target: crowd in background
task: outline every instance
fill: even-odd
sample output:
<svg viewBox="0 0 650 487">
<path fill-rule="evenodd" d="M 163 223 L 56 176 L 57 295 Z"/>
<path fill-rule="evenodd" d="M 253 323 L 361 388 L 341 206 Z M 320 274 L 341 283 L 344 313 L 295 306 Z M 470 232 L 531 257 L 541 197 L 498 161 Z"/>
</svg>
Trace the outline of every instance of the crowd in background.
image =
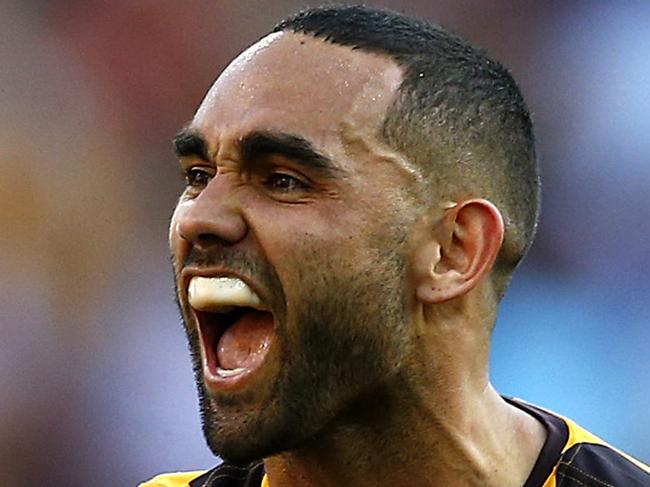
<svg viewBox="0 0 650 487">
<path fill-rule="evenodd" d="M 0 371 L 0 486 L 54 485 L 132 485 L 162 470 L 207 468 L 216 462 L 202 440 L 190 363 L 175 306 L 166 240 L 168 220 L 183 182 L 168 139 L 187 122 L 214 78 L 236 54 L 271 28 L 277 20 L 311 2 L 288 0 L 254 1 L 90 0 L 0 0 Z M 526 96 L 535 121 L 544 179 L 543 210 L 537 241 L 513 282 L 495 332 L 491 371 L 497 389 L 566 414 L 643 460 L 650 461 L 650 251 L 650 202 L 647 197 L 650 173 L 650 4 L 642 1 L 558 2 L 487 0 L 386 1 L 366 2 L 420 16 L 441 24 L 482 47 L 510 68 Z"/>
</svg>

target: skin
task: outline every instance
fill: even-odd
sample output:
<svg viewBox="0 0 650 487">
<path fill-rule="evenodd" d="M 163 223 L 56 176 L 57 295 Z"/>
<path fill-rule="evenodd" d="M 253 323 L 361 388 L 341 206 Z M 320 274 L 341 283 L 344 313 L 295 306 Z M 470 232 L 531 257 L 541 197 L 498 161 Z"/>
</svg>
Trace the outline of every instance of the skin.
<svg viewBox="0 0 650 487">
<path fill-rule="evenodd" d="M 195 323 L 188 305 L 183 270 L 191 260 L 217 270 L 230 270 L 251 279 L 274 312 L 276 338 L 265 363 L 243 390 L 225 394 L 205 392 L 197 369 L 206 436 L 215 453 L 235 458 L 263 456 L 271 486 L 404 485 L 521 486 L 529 475 L 545 438 L 544 428 L 529 416 L 504 402 L 489 384 L 487 367 L 491 326 L 497 310 L 488 276 L 503 239 L 503 220 L 492 203 L 469 196 L 452 201 L 437 201 L 435 189 L 426 187 L 420 170 L 384 145 L 378 135 L 385 114 L 402 79 L 402 70 L 390 59 L 292 33 L 271 34 L 238 57 L 215 82 L 188 128 L 206 141 L 206 158 L 183 156 L 180 163 L 190 177 L 201 176 L 181 196 L 169 229 L 180 305 L 192 347 L 196 347 Z M 257 130 L 299 135 L 336 164 L 336 173 L 325 176 L 277 155 L 251 164 L 239 152 L 237 141 Z M 280 172 L 308 183 L 307 187 L 290 179 L 276 176 Z"/>
</svg>

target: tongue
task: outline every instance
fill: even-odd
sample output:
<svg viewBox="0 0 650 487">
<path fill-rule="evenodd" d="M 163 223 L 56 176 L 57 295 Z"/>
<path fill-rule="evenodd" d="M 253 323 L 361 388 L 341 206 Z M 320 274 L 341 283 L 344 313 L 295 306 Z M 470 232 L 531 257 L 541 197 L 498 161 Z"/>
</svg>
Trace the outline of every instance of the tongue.
<svg viewBox="0 0 650 487">
<path fill-rule="evenodd" d="M 218 365 L 223 369 L 251 368 L 262 362 L 267 351 L 272 337 L 273 329 L 273 317 L 269 312 L 247 311 L 232 325 L 225 330 L 218 343 L 217 350 Z"/>
</svg>

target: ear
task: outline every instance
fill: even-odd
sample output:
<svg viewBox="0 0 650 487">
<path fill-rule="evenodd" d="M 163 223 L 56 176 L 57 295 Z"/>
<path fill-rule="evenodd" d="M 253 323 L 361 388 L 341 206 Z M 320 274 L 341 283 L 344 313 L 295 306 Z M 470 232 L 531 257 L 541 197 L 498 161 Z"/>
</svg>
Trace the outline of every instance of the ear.
<svg viewBox="0 0 650 487">
<path fill-rule="evenodd" d="M 490 201 L 483 199 L 473 199 L 458 204 L 447 210 L 444 216 L 436 225 L 430 239 L 418 249 L 415 262 L 416 296 L 419 301 L 425 304 L 441 303 L 463 295 L 475 287 L 491 270 L 502 244 L 504 232 L 504 223 L 499 211 Z"/>
</svg>

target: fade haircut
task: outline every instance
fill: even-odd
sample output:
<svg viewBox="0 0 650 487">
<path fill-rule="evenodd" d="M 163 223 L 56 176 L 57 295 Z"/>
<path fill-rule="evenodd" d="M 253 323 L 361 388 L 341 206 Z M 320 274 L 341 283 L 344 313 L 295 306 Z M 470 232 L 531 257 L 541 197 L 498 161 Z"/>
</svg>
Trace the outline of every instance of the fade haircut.
<svg viewBox="0 0 650 487">
<path fill-rule="evenodd" d="M 477 197 L 489 199 L 499 208 L 505 222 L 505 237 L 492 276 L 498 298 L 504 293 L 512 272 L 527 252 L 534 238 L 539 212 L 540 184 L 531 119 L 521 93 L 512 77 L 504 67 L 470 44 L 440 27 L 390 11 L 362 6 L 328 6 L 308 9 L 288 18 L 277 25 L 272 32 L 285 31 L 310 35 L 328 42 L 390 57 L 404 70 L 404 78 L 384 119 L 381 136 L 388 145 L 424 169 L 435 202 Z"/>
</svg>

